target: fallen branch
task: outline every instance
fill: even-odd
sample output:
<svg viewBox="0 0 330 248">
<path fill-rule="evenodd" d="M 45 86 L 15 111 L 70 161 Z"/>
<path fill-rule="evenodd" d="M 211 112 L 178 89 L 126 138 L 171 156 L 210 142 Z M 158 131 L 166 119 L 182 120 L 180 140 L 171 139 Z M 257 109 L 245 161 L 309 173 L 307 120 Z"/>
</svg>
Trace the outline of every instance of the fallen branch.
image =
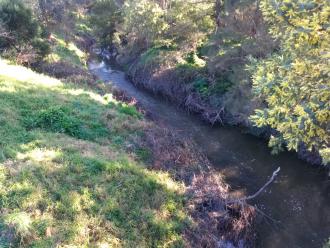
<svg viewBox="0 0 330 248">
<path fill-rule="evenodd" d="M 267 186 L 268 186 L 273 182 L 280 171 L 280 167 L 278 167 L 277 170 L 274 171 L 271 178 L 268 180 L 266 184 L 262 187 L 254 194 L 246 197 L 231 201 L 225 203 L 228 204 L 226 205 L 237 203 L 241 203 L 255 198 L 264 191 Z"/>
</svg>

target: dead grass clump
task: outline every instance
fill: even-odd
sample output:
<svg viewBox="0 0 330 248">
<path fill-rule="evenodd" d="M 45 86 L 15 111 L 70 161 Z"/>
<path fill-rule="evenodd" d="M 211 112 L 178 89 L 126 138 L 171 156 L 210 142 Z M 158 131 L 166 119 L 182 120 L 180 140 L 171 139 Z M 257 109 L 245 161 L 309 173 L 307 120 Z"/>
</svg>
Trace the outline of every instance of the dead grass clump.
<svg viewBox="0 0 330 248">
<path fill-rule="evenodd" d="M 188 190 L 188 194 L 192 195 L 188 205 L 189 211 L 195 222 L 194 228 L 190 229 L 187 234 L 189 243 L 192 247 L 252 247 L 254 240 L 254 230 L 253 225 L 255 217 L 255 211 L 253 207 L 246 205 L 232 205 L 228 206 L 226 203 L 229 193 L 229 187 L 223 181 L 220 175 L 215 171 L 210 170 L 210 171 L 197 175 L 192 182 Z"/>
<path fill-rule="evenodd" d="M 154 168 L 168 171 L 175 176 L 176 180 L 184 181 L 188 185 L 190 184 L 195 174 L 207 169 L 210 165 L 204 154 L 199 151 L 192 142 L 182 137 L 178 136 L 178 134 L 165 128 L 155 127 L 155 126 L 146 131 L 144 138 L 144 146 L 151 150 L 153 155 L 153 160 L 152 164 Z"/>
<path fill-rule="evenodd" d="M 245 204 L 243 205 L 235 204 L 227 205 L 226 202 L 229 197 L 229 187 L 218 172 L 210 168 L 210 163 L 203 153 L 199 151 L 193 142 L 181 136 L 164 128 L 156 127 L 149 127 L 144 138 L 145 145 L 152 151 L 153 156 L 152 165 L 154 169 L 168 171 L 177 180 L 183 181 L 187 187 L 186 195 L 189 199 L 186 205 L 187 210 L 192 218 L 194 225 L 185 231 L 185 236 L 186 242 L 189 247 L 252 247 L 254 240 L 254 230 L 253 226 L 256 214 L 254 208 Z"/>
</svg>

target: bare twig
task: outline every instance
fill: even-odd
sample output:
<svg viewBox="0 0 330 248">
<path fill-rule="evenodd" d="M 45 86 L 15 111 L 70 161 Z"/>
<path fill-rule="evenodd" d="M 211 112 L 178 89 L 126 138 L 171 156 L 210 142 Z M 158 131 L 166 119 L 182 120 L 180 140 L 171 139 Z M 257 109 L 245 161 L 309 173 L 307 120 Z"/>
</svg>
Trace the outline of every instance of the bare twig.
<svg viewBox="0 0 330 248">
<path fill-rule="evenodd" d="M 264 191 L 267 186 L 268 186 L 273 182 L 280 171 L 280 167 L 278 167 L 277 170 L 274 171 L 271 177 L 266 183 L 265 185 L 258 190 L 255 194 L 245 197 L 241 198 L 236 200 L 230 201 L 226 203 L 227 205 L 231 204 L 244 202 L 248 200 L 254 199 L 255 198 Z"/>
</svg>

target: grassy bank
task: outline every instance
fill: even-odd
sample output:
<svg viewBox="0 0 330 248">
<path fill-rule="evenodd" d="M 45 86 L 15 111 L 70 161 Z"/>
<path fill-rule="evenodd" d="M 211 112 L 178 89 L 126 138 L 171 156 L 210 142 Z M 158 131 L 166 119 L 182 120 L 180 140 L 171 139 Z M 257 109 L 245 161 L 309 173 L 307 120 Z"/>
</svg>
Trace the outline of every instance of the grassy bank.
<svg viewBox="0 0 330 248">
<path fill-rule="evenodd" d="M 207 158 L 188 140 L 145 120 L 142 114 L 131 104 L 117 101 L 111 93 L 101 94 L 96 92 L 111 92 L 99 82 L 97 88 L 84 84 L 63 83 L 57 79 L 34 72 L 24 67 L 13 65 L 6 61 L 0 60 L 0 121 L 1 125 L 0 160 L 0 247 L 196 247 L 212 247 L 217 243 L 236 244 L 240 242 L 251 241 L 253 230 L 254 210 L 248 207 L 234 206 L 227 207 L 224 202 L 229 197 L 228 186 L 224 183 L 220 174 L 210 169 Z"/>
<path fill-rule="evenodd" d="M 175 181 L 166 173 L 150 170 L 139 158 L 139 148 L 128 153 L 125 148 L 133 143 L 133 138 L 140 135 L 143 122 L 140 115 L 134 108 L 114 100 L 111 95 L 103 96 L 96 94 L 89 90 L 62 83 L 56 79 L 37 74 L 23 67 L 11 65 L 4 61 L 0 62 L 0 93 L 1 131 L 0 152 L 1 157 L 0 172 L 0 207 L 1 211 L 0 224 L 0 243 L 3 248 L 11 246 L 48 247 L 71 245 L 76 247 L 107 246 L 116 247 L 125 246 L 164 247 L 182 244 L 181 232 L 187 221 L 187 217 L 183 207 L 183 186 Z"/>
</svg>

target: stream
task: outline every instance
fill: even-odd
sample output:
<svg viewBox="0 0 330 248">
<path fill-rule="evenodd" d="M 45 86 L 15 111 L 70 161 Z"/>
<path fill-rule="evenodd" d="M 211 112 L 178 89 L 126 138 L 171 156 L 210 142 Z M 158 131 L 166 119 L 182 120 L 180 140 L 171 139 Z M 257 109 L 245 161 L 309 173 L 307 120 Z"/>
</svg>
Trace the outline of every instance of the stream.
<svg viewBox="0 0 330 248">
<path fill-rule="evenodd" d="M 265 214 L 262 221 L 257 226 L 257 247 L 266 248 L 322 248 L 330 236 L 330 180 L 325 171 L 312 166 L 298 159 L 294 153 L 284 152 L 276 156 L 271 155 L 270 150 L 267 146 L 266 141 L 244 133 L 237 127 L 213 127 L 203 122 L 197 117 L 186 112 L 163 99 L 138 88 L 128 81 L 123 72 L 114 69 L 104 62 L 96 60 L 90 60 L 89 67 L 90 71 L 102 80 L 123 91 L 133 97 L 161 123 L 169 128 L 174 129 L 183 135 L 191 137 L 205 153 L 211 162 L 224 176 L 225 180 L 231 187 L 233 194 L 251 195 L 261 188 L 276 168 L 281 167 L 279 175 L 273 183 L 260 195 L 249 203 L 256 206 Z"/>
</svg>

